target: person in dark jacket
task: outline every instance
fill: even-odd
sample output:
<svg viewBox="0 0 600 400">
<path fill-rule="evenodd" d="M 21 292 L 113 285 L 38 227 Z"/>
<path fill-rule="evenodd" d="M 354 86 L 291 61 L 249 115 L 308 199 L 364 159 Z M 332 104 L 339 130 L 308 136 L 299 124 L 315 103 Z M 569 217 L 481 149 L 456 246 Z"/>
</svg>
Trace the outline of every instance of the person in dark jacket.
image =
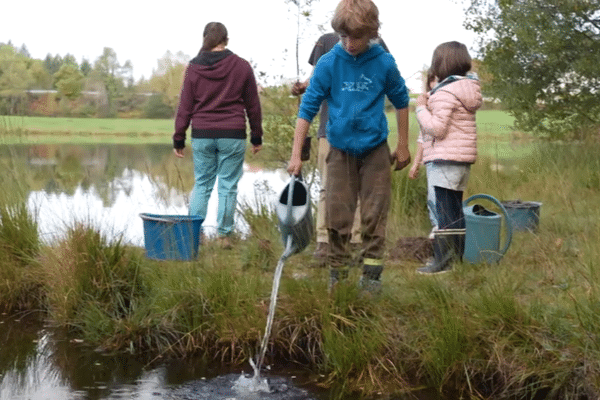
<svg viewBox="0 0 600 400">
<path fill-rule="evenodd" d="M 203 35 L 203 44 L 199 53 L 188 65 L 183 83 L 178 110 L 175 121 L 175 132 L 173 136 L 174 152 L 177 157 L 184 157 L 186 132 L 191 122 L 191 142 L 193 154 L 195 182 L 190 201 L 189 214 L 206 218 L 208 200 L 218 177 L 218 207 L 217 216 L 219 240 L 224 248 L 231 248 L 230 236 L 233 230 L 237 196 L 237 185 L 242 175 L 247 136 L 246 129 L 246 116 L 249 123 L 251 134 L 252 153 L 256 154 L 262 148 L 262 117 L 258 89 L 253 71 L 249 63 L 226 48 L 228 41 L 227 29 L 221 22 L 211 22 L 206 25 Z"/>
</svg>

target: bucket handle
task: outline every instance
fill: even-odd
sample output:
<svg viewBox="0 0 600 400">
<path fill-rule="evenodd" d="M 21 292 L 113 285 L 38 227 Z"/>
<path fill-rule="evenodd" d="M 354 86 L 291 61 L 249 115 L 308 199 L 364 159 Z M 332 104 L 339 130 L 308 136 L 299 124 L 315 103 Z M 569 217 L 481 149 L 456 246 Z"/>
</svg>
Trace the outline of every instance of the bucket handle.
<svg viewBox="0 0 600 400">
<path fill-rule="evenodd" d="M 512 233 L 513 231 L 512 224 L 505 208 L 497 199 L 490 195 L 484 194 L 475 194 L 463 201 L 463 207 L 467 206 L 470 202 L 474 200 L 481 199 L 488 200 L 494 203 L 500 210 L 504 216 L 505 228 L 507 236 L 504 247 L 500 251 L 500 255 L 501 257 L 505 254 L 509 247 L 512 240 Z"/>
<path fill-rule="evenodd" d="M 139 214 L 139 215 L 142 219 L 152 221 L 165 223 L 169 223 L 173 224 L 177 222 L 175 220 L 157 217 L 150 216 L 147 214 L 141 213 L 143 214 Z"/>
</svg>

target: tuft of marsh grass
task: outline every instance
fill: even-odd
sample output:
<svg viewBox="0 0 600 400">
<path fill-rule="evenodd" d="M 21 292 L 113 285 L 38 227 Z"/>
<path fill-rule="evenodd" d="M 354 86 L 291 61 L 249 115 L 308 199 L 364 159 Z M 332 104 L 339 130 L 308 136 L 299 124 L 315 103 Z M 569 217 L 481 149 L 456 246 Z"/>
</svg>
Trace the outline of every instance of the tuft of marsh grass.
<svg viewBox="0 0 600 400">
<path fill-rule="evenodd" d="M 6 189 L 0 197 L 0 309 L 10 310 L 27 309 L 38 309 L 42 303 L 40 287 L 36 276 L 38 272 L 36 260 L 40 247 L 37 222 L 34 215 L 29 212 L 26 202 L 15 192 Z"/>
<path fill-rule="evenodd" d="M 105 318 L 120 319 L 129 315 L 136 304 L 136 298 L 144 289 L 140 284 L 138 277 L 141 255 L 137 252 L 129 251 L 120 238 L 109 239 L 99 231 L 80 222 L 76 222 L 67 230 L 65 238 L 54 246 L 47 248 L 41 256 L 45 283 L 47 287 L 47 300 L 50 317 L 60 324 L 73 325 L 80 315 L 87 312 L 86 305 L 93 304 L 94 314 L 104 312 Z M 96 314 L 91 317 L 83 316 L 82 321 L 96 322 L 96 326 L 80 326 L 83 330 L 100 331 L 104 322 Z"/>
</svg>

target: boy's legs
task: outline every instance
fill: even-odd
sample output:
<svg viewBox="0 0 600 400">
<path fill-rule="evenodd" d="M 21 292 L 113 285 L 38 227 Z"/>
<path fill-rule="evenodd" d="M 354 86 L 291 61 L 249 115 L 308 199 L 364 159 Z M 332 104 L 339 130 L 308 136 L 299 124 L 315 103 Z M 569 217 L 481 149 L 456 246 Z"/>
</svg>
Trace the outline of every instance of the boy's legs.
<svg viewBox="0 0 600 400">
<path fill-rule="evenodd" d="M 351 259 L 348 247 L 350 241 L 354 216 L 356 210 L 359 185 L 357 158 L 332 147 L 329 152 L 326 160 L 327 171 L 326 207 L 327 213 L 326 217 L 328 230 L 329 250 L 327 261 L 331 269 L 348 269 Z"/>
<path fill-rule="evenodd" d="M 391 200 L 391 176 L 390 151 L 386 142 L 374 150 L 361 160 L 360 175 L 360 186 L 361 214 L 363 229 L 363 253 L 364 258 L 363 275 L 372 280 L 378 280 L 383 269 L 383 260 L 385 249 L 385 238 L 388 214 Z"/>
<path fill-rule="evenodd" d="M 320 182 L 319 197 L 317 206 L 316 237 L 317 247 L 314 256 L 317 258 L 325 258 L 327 255 L 328 241 L 328 235 L 326 219 L 326 198 L 327 172 L 326 158 L 330 148 L 327 138 L 323 137 L 318 139 L 318 150 L 317 167 L 320 172 Z M 360 201 L 358 201 L 351 232 L 351 243 L 359 245 L 362 243 L 360 208 Z"/>
<path fill-rule="evenodd" d="M 351 241 L 350 239 L 351 244 L 359 245 L 362 243 L 361 210 L 360 200 L 359 198 L 357 205 L 354 217 L 351 234 Z"/>
</svg>

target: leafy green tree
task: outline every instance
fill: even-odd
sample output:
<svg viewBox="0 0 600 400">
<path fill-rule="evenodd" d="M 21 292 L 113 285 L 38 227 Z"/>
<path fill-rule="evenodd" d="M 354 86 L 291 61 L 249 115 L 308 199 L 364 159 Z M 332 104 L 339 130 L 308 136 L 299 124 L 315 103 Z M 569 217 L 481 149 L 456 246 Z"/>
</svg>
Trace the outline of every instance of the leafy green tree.
<svg viewBox="0 0 600 400">
<path fill-rule="evenodd" d="M 26 57 L 27 58 L 31 58 L 31 56 L 25 44 L 24 44 L 19 48 L 18 53 Z"/>
<path fill-rule="evenodd" d="M 79 68 L 79 66 L 75 57 L 69 53 L 68 52 L 62 60 L 61 68 L 64 65 L 72 65 L 78 68 Z"/>
<path fill-rule="evenodd" d="M 518 128 L 551 138 L 582 138 L 597 133 L 600 125 L 600 9 L 596 0 L 570 0 L 558 1 L 536 0 L 467 0 L 470 4 L 467 10 L 466 27 L 480 35 L 479 48 L 483 71 L 491 80 L 484 88 L 486 93 L 501 100 L 503 104 L 515 117 Z"/>
<path fill-rule="evenodd" d="M 179 98 L 186 68 L 189 57 L 181 52 L 174 54 L 168 51 L 158 61 L 158 69 L 154 71 L 150 80 L 150 86 L 154 92 L 162 95 L 161 99 L 168 107 L 174 110 L 178 107 Z"/>
<path fill-rule="evenodd" d="M 87 77 L 91 72 L 92 70 L 92 66 L 90 62 L 86 59 L 84 58 L 81 63 L 80 66 L 80 71 L 81 71 L 83 75 Z"/>
<path fill-rule="evenodd" d="M 174 112 L 173 108 L 172 108 L 166 104 L 163 98 L 165 96 L 162 94 L 154 94 L 149 97 L 145 105 L 144 110 L 144 117 L 152 119 L 168 119 L 173 118 Z"/>
<path fill-rule="evenodd" d="M 68 64 L 64 64 L 54 76 L 54 84 L 62 95 L 70 100 L 74 100 L 80 96 L 82 89 L 84 77 L 76 65 Z"/>
<path fill-rule="evenodd" d="M 7 114 L 15 114 L 24 111 L 26 104 L 26 91 L 36 88 L 41 89 L 46 88 L 50 83 L 49 77 L 39 60 L 34 60 L 22 54 L 13 46 L 8 44 L 6 45 L 0 45 L 0 112 Z"/>
<path fill-rule="evenodd" d="M 58 55 L 52 56 L 49 52 L 43 62 L 45 68 L 50 75 L 54 75 L 59 70 L 63 63 L 63 60 L 61 56 L 57 54 Z"/>
<path fill-rule="evenodd" d="M 122 66 L 119 62 L 115 51 L 111 48 L 105 47 L 101 56 L 95 62 L 92 74 L 94 79 L 102 83 L 106 102 L 106 108 L 103 113 L 105 115 L 112 115 L 116 112 L 115 107 L 115 99 L 122 93 L 124 86 L 124 77 L 126 76 L 127 70 L 131 68 L 131 63 L 128 61 Z"/>
</svg>

